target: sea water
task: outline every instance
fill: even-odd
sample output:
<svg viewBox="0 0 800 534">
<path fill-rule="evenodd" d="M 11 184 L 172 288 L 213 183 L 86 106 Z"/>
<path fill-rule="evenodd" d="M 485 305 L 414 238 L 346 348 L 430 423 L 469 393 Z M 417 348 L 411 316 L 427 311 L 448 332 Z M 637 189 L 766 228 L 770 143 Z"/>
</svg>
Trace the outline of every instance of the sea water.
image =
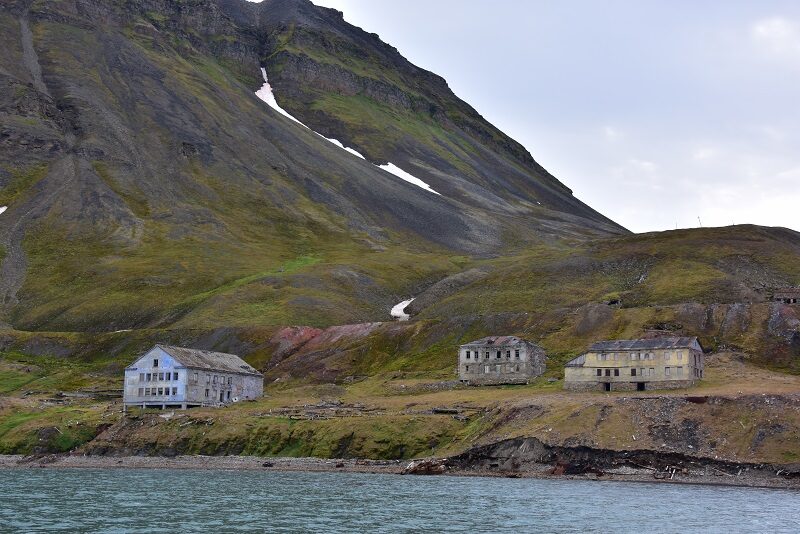
<svg viewBox="0 0 800 534">
<path fill-rule="evenodd" d="M 0 469 L 0 532 L 134 532 L 138 533 L 231 532 L 610 532 L 738 533 L 743 532 L 800 533 L 800 493 L 793 491 L 712 486 L 438 476 L 432 477 L 335 473 L 275 472 L 202 470 L 66 469 Z"/>
</svg>

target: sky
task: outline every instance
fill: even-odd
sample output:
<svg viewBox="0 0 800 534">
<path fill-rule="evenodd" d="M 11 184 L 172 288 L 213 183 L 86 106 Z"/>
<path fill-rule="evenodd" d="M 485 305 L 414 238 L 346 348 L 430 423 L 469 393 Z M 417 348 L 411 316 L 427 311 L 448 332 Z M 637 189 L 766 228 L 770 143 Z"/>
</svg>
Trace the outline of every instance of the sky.
<svg viewBox="0 0 800 534">
<path fill-rule="evenodd" d="M 417 0 L 313 0 L 316 4 L 339 9 L 347 21 L 379 35 L 415 64 L 444 76 L 453 91 L 491 122 L 525 146 L 539 163 L 572 189 L 578 198 L 635 232 L 749 223 L 800 228 L 800 1 L 664 1 Z"/>
</svg>

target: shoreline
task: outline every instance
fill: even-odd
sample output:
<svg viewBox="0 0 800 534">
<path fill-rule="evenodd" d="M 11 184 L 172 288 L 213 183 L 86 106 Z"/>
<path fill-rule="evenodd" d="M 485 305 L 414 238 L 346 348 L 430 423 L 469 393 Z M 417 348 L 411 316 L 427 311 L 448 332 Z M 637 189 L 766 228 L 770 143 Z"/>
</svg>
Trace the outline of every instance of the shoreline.
<svg viewBox="0 0 800 534">
<path fill-rule="evenodd" d="M 54 454 L 40 456 L 0 455 L 0 471 L 10 469 L 155 469 L 300 472 L 317 473 L 339 472 L 350 473 L 405 475 L 411 460 L 329 459 L 319 458 L 266 457 L 246 456 L 213 456 L 187 455 L 171 457 L 147 456 L 89 456 L 65 454 Z M 626 482 L 668 484 L 710 485 L 731 487 L 800 490 L 800 479 L 783 477 L 779 475 L 766 476 L 762 473 L 739 476 L 716 475 L 705 472 L 677 473 L 671 478 L 655 478 L 650 470 L 625 467 L 608 470 L 601 474 L 588 473 L 584 474 L 562 475 L 552 474 L 552 466 L 545 464 L 535 464 L 526 469 L 514 471 L 504 471 L 493 469 L 451 467 L 442 472 L 434 474 L 414 474 L 414 476 L 460 476 L 502 478 L 524 478 L 546 480 L 576 480 L 606 482 Z"/>
</svg>

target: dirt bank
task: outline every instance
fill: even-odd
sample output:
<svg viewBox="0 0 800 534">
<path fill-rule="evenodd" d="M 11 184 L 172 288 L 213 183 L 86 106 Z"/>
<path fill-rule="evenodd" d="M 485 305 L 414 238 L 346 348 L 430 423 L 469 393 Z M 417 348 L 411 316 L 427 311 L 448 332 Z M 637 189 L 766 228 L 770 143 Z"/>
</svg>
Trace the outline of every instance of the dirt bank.
<svg viewBox="0 0 800 534">
<path fill-rule="evenodd" d="M 377 460 L 300 458 L 241 456 L 178 456 L 174 457 L 53 455 L 39 456 L 0 455 L 0 469 L 40 468 L 97 469 L 199 469 L 298 472 L 337 472 L 383 474 L 418 474 L 571 480 L 615 481 L 684 484 L 696 484 L 794 489 L 800 490 L 800 478 L 797 471 L 775 470 L 775 466 L 727 465 L 722 470 L 710 464 L 695 463 L 690 467 L 683 467 L 678 463 L 659 469 L 637 464 L 634 460 L 607 465 L 602 469 L 592 462 L 570 462 L 554 457 L 534 459 L 516 463 L 503 456 L 493 456 L 489 453 L 525 449 L 538 455 L 543 449 L 523 444 L 502 443 L 492 450 L 473 451 L 452 459 L 427 459 L 411 461 L 381 461 Z"/>
</svg>

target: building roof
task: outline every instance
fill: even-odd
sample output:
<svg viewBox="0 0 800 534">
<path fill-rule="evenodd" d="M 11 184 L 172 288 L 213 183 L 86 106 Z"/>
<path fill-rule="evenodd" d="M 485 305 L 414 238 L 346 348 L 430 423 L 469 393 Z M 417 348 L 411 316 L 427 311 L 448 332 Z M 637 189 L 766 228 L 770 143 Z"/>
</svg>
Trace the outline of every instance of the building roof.
<svg viewBox="0 0 800 534">
<path fill-rule="evenodd" d="M 154 348 L 160 348 L 180 362 L 186 367 L 204 369 L 242 374 L 261 375 L 258 371 L 236 355 L 218 352 L 157 344 Z"/>
<path fill-rule="evenodd" d="M 515 336 L 489 336 L 464 344 L 467 345 L 472 345 L 476 344 L 483 345 L 489 344 L 494 345 L 515 345 L 525 343 L 530 343 L 520 338 Z"/>
<path fill-rule="evenodd" d="M 693 348 L 696 343 L 699 347 L 699 342 L 697 337 L 660 337 L 651 339 L 624 340 L 604 341 L 594 343 L 589 347 L 588 352 L 623 351 L 654 350 L 663 349 Z"/>
<path fill-rule="evenodd" d="M 586 360 L 586 354 L 583 354 L 571 360 L 564 365 L 567 367 L 582 367 L 584 364 Z"/>
<path fill-rule="evenodd" d="M 782 288 L 774 290 L 774 297 L 778 298 L 781 296 L 800 297 L 800 287 L 785 287 L 787 288 Z"/>
</svg>

